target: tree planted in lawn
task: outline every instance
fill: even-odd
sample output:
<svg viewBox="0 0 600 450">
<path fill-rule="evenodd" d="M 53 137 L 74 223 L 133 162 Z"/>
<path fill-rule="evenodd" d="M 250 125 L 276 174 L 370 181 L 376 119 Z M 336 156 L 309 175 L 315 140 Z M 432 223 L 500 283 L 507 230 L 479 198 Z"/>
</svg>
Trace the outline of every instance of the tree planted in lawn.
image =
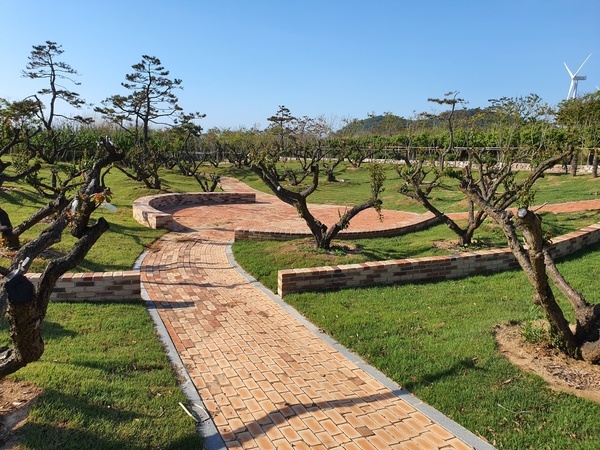
<svg viewBox="0 0 600 450">
<path fill-rule="evenodd" d="M 47 82 L 46 86 L 24 100 L 12 103 L 12 109 L 20 114 L 19 120 L 21 132 L 19 136 L 24 148 L 14 159 L 19 172 L 27 171 L 26 181 L 47 198 L 55 198 L 63 194 L 81 173 L 81 169 L 74 164 L 82 152 L 84 146 L 77 137 L 81 126 L 91 124 L 94 119 L 80 115 L 69 115 L 59 112 L 59 104 L 65 104 L 72 108 L 81 109 L 86 103 L 78 94 L 65 86 L 69 83 L 77 86 L 81 84 L 75 78 L 79 73 L 67 63 L 60 59 L 64 51 L 60 45 L 50 40 L 41 45 L 34 46 L 22 76 L 36 81 L 41 80 Z M 40 160 L 50 165 L 50 182 L 45 182 L 38 171 L 30 168 L 40 166 L 36 163 L 30 166 L 30 160 Z"/>
<path fill-rule="evenodd" d="M 40 131 L 37 127 L 33 126 L 32 121 L 37 110 L 37 103 L 32 100 L 27 100 L 12 102 L 0 98 L 0 187 L 6 182 L 15 182 L 29 177 L 41 168 L 40 164 L 30 164 L 30 159 L 25 152 L 14 151 L 19 145 L 27 141 Z M 11 155 L 13 160 L 21 161 L 16 165 L 10 160 L 2 160 L 1 158 Z M 12 166 L 17 169 L 12 174 L 8 174 L 5 170 Z"/>
<path fill-rule="evenodd" d="M 281 164 L 283 173 L 278 175 L 281 180 L 286 179 L 292 186 L 299 186 L 312 172 L 312 166 L 330 157 L 331 152 L 334 148 L 325 145 L 325 139 L 331 132 L 331 127 L 322 117 L 314 119 L 305 116 L 300 118 L 293 116 L 288 108 L 284 106 L 280 106 L 276 114 L 267 119 L 271 124 L 263 133 L 272 138 L 272 150 L 277 156 Z M 293 162 L 293 165 L 288 165 L 287 162 Z"/>
<path fill-rule="evenodd" d="M 448 93 L 447 98 L 442 100 L 430 99 L 430 100 L 452 105 L 452 110 L 448 117 L 451 140 L 442 157 L 446 157 L 453 149 L 455 158 L 464 162 L 462 168 L 444 167 L 435 151 L 408 148 L 400 157 L 404 164 L 395 167 L 403 183 L 398 192 L 417 201 L 454 232 L 459 237 L 459 246 L 466 246 L 471 244 L 475 232 L 483 223 L 487 216 L 487 211 L 481 208 L 477 209 L 472 199 L 467 197 L 467 223 L 464 227 L 436 206 L 432 193 L 437 189 L 443 189 L 445 179 L 468 179 L 471 186 L 475 184 L 483 199 L 492 206 L 501 210 L 506 209 L 514 200 L 510 192 L 515 182 L 514 166 L 519 163 L 529 163 L 534 167 L 551 153 L 550 144 L 558 145 L 547 138 L 549 107 L 537 96 L 532 94 L 524 98 L 492 100 L 492 110 L 497 117 L 499 127 L 496 131 L 503 146 L 499 148 L 471 147 L 454 149 L 453 136 L 456 131 L 452 117 L 456 103 L 464 100 L 456 98 L 456 93 Z M 515 148 L 511 148 L 514 136 L 520 131 L 528 137 L 528 144 Z M 531 183 L 543 176 L 543 172 L 533 171 Z"/>
<path fill-rule="evenodd" d="M 305 220 L 314 238 L 317 248 L 329 250 L 333 239 L 343 230 L 349 227 L 351 219 L 361 212 L 369 208 L 374 208 L 380 213 L 382 203 L 379 196 L 383 190 L 383 183 L 385 179 L 385 170 L 377 164 L 371 166 L 371 198 L 363 203 L 346 210 L 340 216 L 339 221 L 329 228 L 315 217 L 308 208 L 307 198 L 318 188 L 320 171 L 319 163 L 324 156 L 322 142 L 326 133 L 320 121 L 313 130 L 313 122 L 307 118 L 300 120 L 292 116 L 288 108 L 281 106 L 276 114 L 268 119 L 273 124 L 266 132 L 256 136 L 250 155 L 250 167 L 279 199 L 296 208 L 300 217 Z M 300 190 L 287 189 L 281 184 L 287 179 L 280 172 L 289 157 L 294 158 L 300 165 L 300 171 L 308 173 L 302 179 L 311 174 L 312 183 L 307 187 Z M 294 188 L 299 184 L 298 177 L 293 176 L 289 182 Z"/>
<path fill-rule="evenodd" d="M 64 83 L 69 82 L 77 86 L 81 84 L 73 78 L 80 74 L 67 63 L 58 59 L 64 52 L 61 45 L 51 41 L 46 41 L 45 44 L 34 46 L 25 69 L 22 73 L 23 77 L 35 80 L 46 80 L 48 85 L 29 98 L 35 103 L 35 114 L 43 130 L 35 140 L 29 140 L 29 144 L 32 154 L 37 155 L 49 164 L 53 164 L 63 159 L 69 152 L 73 152 L 77 147 L 75 140 L 76 128 L 66 128 L 62 125 L 67 123 L 86 124 L 93 123 L 93 119 L 84 117 L 80 115 L 70 116 L 60 113 L 56 110 L 60 101 L 78 110 L 87 103 L 75 92 L 66 88 Z M 46 103 L 42 100 L 47 97 Z"/>
<path fill-rule="evenodd" d="M 339 221 L 329 227 L 313 216 L 308 207 L 307 198 L 317 189 L 319 182 L 319 164 L 312 165 L 312 184 L 299 192 L 288 189 L 282 186 L 275 166 L 264 160 L 255 159 L 252 164 L 252 169 L 280 200 L 296 208 L 300 217 L 305 220 L 313 236 L 317 248 L 327 250 L 331 249 L 331 242 L 340 232 L 348 227 L 352 218 L 366 209 L 373 208 L 380 212 L 382 203 L 379 196 L 383 190 L 383 183 L 385 179 L 385 169 L 380 165 L 374 163 L 371 167 L 371 198 L 363 203 L 345 210 L 344 214 L 340 214 Z"/>
<path fill-rule="evenodd" d="M 562 127 L 566 135 L 566 139 L 573 145 L 589 149 L 592 168 L 592 173 L 594 177 L 598 177 L 598 156 L 597 149 L 600 145 L 600 91 L 599 91 L 577 98 L 566 100 L 561 103 L 556 117 L 557 121 Z"/>
<path fill-rule="evenodd" d="M 203 192 L 214 192 L 220 181 L 220 176 L 213 173 L 203 173 L 200 170 L 205 162 L 212 161 L 214 166 L 219 158 L 216 154 L 216 148 L 207 148 L 206 142 L 214 143 L 214 139 L 201 139 L 202 128 L 193 122 L 194 117 L 182 113 L 180 122 L 174 127 L 167 132 L 172 150 L 172 164 L 178 167 L 181 173 L 186 177 L 193 176 L 197 181 Z M 210 137 L 214 135 L 211 132 Z"/>
<path fill-rule="evenodd" d="M 44 344 L 41 334 L 42 323 L 46 313 L 50 295 L 59 277 L 69 270 L 77 266 L 100 237 L 109 227 L 108 221 L 101 217 L 91 224 L 91 216 L 101 203 L 109 198 L 110 191 L 100 183 L 101 169 L 122 159 L 124 155 L 106 139 L 101 142 L 105 155 L 97 159 L 90 170 L 86 173 L 85 180 L 78 192 L 58 214 L 51 224 L 36 237 L 22 246 L 12 259 L 9 268 L 0 268 L 0 273 L 4 276 L 0 284 L 0 319 L 7 313 L 13 348 L 0 348 L 0 378 L 15 372 L 29 363 L 38 360 L 44 352 Z M 35 258 L 59 241 L 67 228 L 77 241 L 66 255 L 51 260 L 42 274 L 37 287 L 24 275 Z"/>
<path fill-rule="evenodd" d="M 453 151 L 455 142 L 455 131 L 454 116 L 457 105 L 465 105 L 466 101 L 462 98 L 458 98 L 459 91 L 451 91 L 444 94 L 444 98 L 428 98 L 428 101 L 436 103 L 440 105 L 450 105 L 450 110 L 440 115 L 440 117 L 444 117 L 447 123 L 449 134 L 449 140 L 448 147 L 441 152 L 439 156 L 439 164 L 441 169 L 443 169 L 446 155 Z"/>
<path fill-rule="evenodd" d="M 459 189 L 463 192 L 502 228 L 511 250 L 534 289 L 534 303 L 542 307 L 550 326 L 551 334 L 558 339 L 559 347 L 572 356 L 594 363 L 600 362 L 600 304 L 589 304 L 581 293 L 577 292 L 564 278 L 556 266 L 549 250 L 549 242 L 545 239 L 541 225 L 541 218 L 528 208 L 531 200 L 531 191 L 533 184 L 544 171 L 573 154 L 574 150 L 571 146 L 568 151 L 553 156 L 540 163 L 523 183 L 510 185 L 506 191 L 513 201 L 518 201 L 520 206 L 516 216 L 510 211 L 495 205 L 485 198 L 478 185 L 467 176 L 461 179 Z M 549 279 L 569 301 L 575 313 L 576 325 L 573 332 L 555 296 Z M 526 246 L 521 241 L 518 231 L 524 239 Z"/>
<path fill-rule="evenodd" d="M 483 223 L 487 216 L 487 210 L 477 207 L 471 198 L 467 196 L 467 222 L 464 226 L 437 207 L 431 193 L 436 189 L 444 189 L 444 179 L 468 179 L 470 185 L 475 186 L 487 203 L 502 210 L 508 208 L 514 200 L 511 190 L 515 182 L 514 163 L 528 161 L 534 164 L 536 159 L 545 154 L 542 150 L 533 153 L 528 149 L 517 149 L 505 152 L 483 148 L 470 148 L 461 152 L 467 156 L 462 169 L 450 168 L 443 170 L 437 165 L 433 155 L 429 155 L 423 151 L 407 151 L 401 156 L 404 164 L 396 166 L 396 170 L 403 182 L 399 190 L 400 193 L 419 202 L 441 222 L 446 224 L 457 236 L 459 246 L 467 246 L 471 244 L 476 231 Z M 535 171 L 532 175 L 532 185 L 544 173 Z"/>
</svg>

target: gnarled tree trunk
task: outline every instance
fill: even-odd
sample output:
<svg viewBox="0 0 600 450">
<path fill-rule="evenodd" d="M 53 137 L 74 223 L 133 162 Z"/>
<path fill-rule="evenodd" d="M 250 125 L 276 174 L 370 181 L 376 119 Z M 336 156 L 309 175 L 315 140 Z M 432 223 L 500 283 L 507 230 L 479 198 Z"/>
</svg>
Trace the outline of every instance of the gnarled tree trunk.
<svg viewBox="0 0 600 450">
<path fill-rule="evenodd" d="M 103 143 L 108 155 L 96 162 L 86 176 L 86 180 L 76 197 L 71 200 L 68 208 L 62 210 L 51 224 L 35 238 L 23 246 L 14 257 L 9 268 L 0 270 L 4 277 L 0 283 L 0 318 L 7 313 L 13 347 L 0 349 L 0 378 L 15 372 L 29 363 L 38 360 L 44 352 L 44 345 L 41 334 L 41 326 L 45 316 L 51 292 L 60 276 L 80 263 L 91 248 L 109 227 L 108 222 L 102 218 L 98 219 L 94 225 L 89 225 L 90 215 L 99 205 L 95 193 L 101 196 L 104 189 L 99 182 L 101 169 L 124 156 L 107 139 Z M 42 252 L 61 239 L 62 233 L 71 225 L 71 234 L 79 239 L 65 256 L 51 261 L 44 271 L 36 288 L 24 275 L 33 260 Z"/>
<path fill-rule="evenodd" d="M 317 189 L 319 178 L 319 168 L 317 164 L 312 167 L 313 177 L 313 182 L 311 186 L 299 193 L 284 188 L 279 184 L 276 172 L 270 169 L 262 163 L 257 163 L 251 168 L 280 200 L 296 208 L 300 217 L 304 219 L 312 234 L 317 248 L 328 250 L 330 249 L 332 240 L 338 235 L 340 231 L 347 228 L 352 218 L 364 210 L 372 207 L 376 208 L 380 208 L 381 203 L 378 197 L 382 187 L 383 178 L 378 182 L 372 182 L 372 198 L 363 204 L 353 207 L 340 216 L 340 220 L 330 228 L 313 216 L 308 207 L 307 201 L 307 197 Z"/>
<path fill-rule="evenodd" d="M 510 248 L 534 289 L 534 302 L 541 306 L 555 336 L 559 337 L 562 349 L 572 356 L 594 363 L 600 362 L 600 305 L 590 305 L 562 276 L 555 265 L 543 236 L 540 217 L 526 208 L 520 208 L 516 217 L 509 211 L 496 208 L 484 199 L 477 188 L 463 181 L 460 186 L 461 190 L 481 208 L 486 210 L 488 216 L 501 227 L 507 239 Z M 562 310 L 558 304 L 549 281 L 549 277 L 570 302 L 575 313 L 576 323 L 575 331 L 573 332 Z M 537 169 L 542 171 L 554 164 L 554 159 L 549 159 Z M 517 229 L 521 232 L 527 245 L 526 249 L 517 235 Z"/>
</svg>

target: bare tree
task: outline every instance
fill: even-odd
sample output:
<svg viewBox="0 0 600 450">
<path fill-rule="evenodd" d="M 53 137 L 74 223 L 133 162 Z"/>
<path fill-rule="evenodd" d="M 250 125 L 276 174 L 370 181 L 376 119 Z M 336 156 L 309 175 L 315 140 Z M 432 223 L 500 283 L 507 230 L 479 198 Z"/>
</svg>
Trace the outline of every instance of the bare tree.
<svg viewBox="0 0 600 450">
<path fill-rule="evenodd" d="M 417 201 L 454 232 L 459 237 L 459 246 L 471 245 L 475 231 L 483 224 L 487 216 L 487 211 L 477 207 L 471 199 L 467 198 L 467 224 L 462 226 L 439 208 L 432 199 L 434 190 L 444 189 L 443 183 L 445 179 L 467 180 L 478 189 L 482 196 L 489 204 L 502 210 L 507 208 L 513 199 L 509 192 L 515 186 L 514 164 L 524 162 L 536 164 L 547 156 L 549 143 L 546 135 L 550 126 L 548 118 L 553 111 L 533 93 L 524 98 L 491 100 L 492 106 L 490 110 L 495 119 L 494 132 L 499 148 L 489 149 L 484 147 L 460 149 L 456 148 L 456 156 L 462 156 L 464 165 L 461 169 L 443 168 L 441 160 L 436 161 L 430 152 L 410 149 L 400 156 L 404 164 L 397 167 L 397 171 L 403 182 L 399 192 Z M 454 149 L 454 134 L 457 130 L 453 117 L 456 105 L 465 101 L 457 97 L 457 92 L 446 93 L 444 99 L 428 99 L 441 104 L 449 104 L 452 108 L 447 117 L 451 139 L 443 155 Z M 521 131 L 527 139 L 527 144 L 517 148 L 511 148 Z M 541 177 L 543 173 L 534 172 L 534 177 Z"/>
<path fill-rule="evenodd" d="M 594 177 L 598 177 L 598 160 L 597 149 L 600 145 L 600 91 L 577 98 L 566 100 L 560 103 L 557 115 L 557 122 L 565 130 L 568 141 L 576 146 L 590 148 L 590 156 L 592 167 L 592 172 Z M 576 158 L 572 163 L 572 174 L 576 173 L 577 161 Z"/>
<path fill-rule="evenodd" d="M 327 182 L 336 182 L 335 170 L 343 163 L 347 155 L 348 147 L 348 139 L 344 138 L 328 138 L 325 143 L 325 146 L 327 150 L 325 156 L 321 162 L 327 177 Z"/>
<path fill-rule="evenodd" d="M 31 100 L 12 102 L 0 98 L 0 187 L 6 182 L 13 182 L 28 178 L 38 171 L 41 167 L 39 163 L 31 165 L 29 156 L 26 152 L 12 153 L 20 144 L 26 142 L 39 132 L 37 128 L 32 126 L 31 123 L 37 109 L 37 105 L 35 101 Z M 11 176 L 5 170 L 12 166 L 17 168 Z M 12 160 L 3 160 L 2 158 L 12 154 Z"/>
<path fill-rule="evenodd" d="M 436 103 L 440 105 L 450 105 L 450 111 L 444 113 L 450 137 L 448 147 L 440 153 L 439 160 L 440 167 L 443 171 L 444 167 L 445 156 L 454 149 L 454 117 L 457 104 L 458 105 L 465 105 L 466 101 L 462 98 L 458 98 L 459 91 L 452 91 L 445 94 L 443 99 L 435 98 L 428 98 L 428 101 Z"/>
<path fill-rule="evenodd" d="M 13 258 L 8 268 L 0 268 L 0 273 L 5 276 L 0 283 L 0 318 L 7 314 L 13 348 L 0 348 L 0 378 L 13 373 L 31 362 L 38 360 L 44 352 L 44 344 L 41 334 L 41 326 L 46 313 L 50 295 L 59 277 L 79 264 L 87 253 L 109 226 L 108 222 L 101 217 L 91 224 L 91 215 L 101 203 L 107 199 L 110 191 L 100 183 L 100 172 L 102 168 L 122 159 L 124 155 L 105 138 L 101 144 L 107 154 L 98 159 L 86 174 L 85 182 L 78 192 L 45 230 L 22 247 Z M 63 232 L 70 227 L 70 233 L 78 239 L 70 251 L 65 255 L 50 261 L 44 271 L 36 288 L 24 275 L 35 258 L 42 252 L 60 240 Z"/>
<path fill-rule="evenodd" d="M 280 183 L 277 172 L 273 166 L 259 160 L 254 160 L 252 169 L 280 200 L 296 208 L 300 217 L 304 219 L 314 238 L 316 247 L 320 249 L 330 250 L 333 239 L 343 230 L 349 226 L 351 220 L 358 214 L 366 209 L 373 208 L 380 212 L 382 201 L 378 198 L 383 189 L 383 183 L 385 179 L 385 170 L 377 164 L 371 165 L 371 198 L 365 202 L 346 210 L 340 217 L 339 221 L 329 228 L 310 213 L 306 199 L 317 189 L 319 181 L 319 165 L 312 166 L 312 184 L 302 191 L 297 192 L 284 188 Z"/>
<path fill-rule="evenodd" d="M 483 223 L 487 216 L 487 211 L 481 208 L 477 209 L 474 202 L 468 197 L 468 213 L 466 226 L 462 226 L 447 214 L 439 209 L 432 197 L 432 192 L 443 188 L 443 182 L 444 178 L 457 179 L 461 181 L 468 180 L 469 184 L 476 187 L 485 201 L 497 208 L 506 209 L 514 201 L 514 197 L 510 194 L 510 190 L 515 188 L 515 178 L 513 168 L 513 163 L 527 159 L 533 161 L 531 153 L 527 150 L 507 152 L 499 152 L 491 150 L 470 148 L 466 150 L 467 160 L 462 169 L 448 168 L 442 171 L 430 155 L 415 151 L 407 152 L 402 156 L 405 164 L 395 167 L 403 183 L 398 192 L 417 201 L 435 216 L 441 222 L 445 223 L 458 237 L 460 246 L 466 246 L 471 244 L 475 232 Z M 534 181 L 544 173 L 536 173 Z"/>
<path fill-rule="evenodd" d="M 267 119 L 271 124 L 264 132 L 273 134 L 273 142 L 272 149 L 282 164 L 283 174 L 278 174 L 279 180 L 287 179 L 294 187 L 299 185 L 312 173 L 311 166 L 318 163 L 323 158 L 322 133 L 317 122 L 308 117 L 298 118 L 292 115 L 289 109 L 284 106 L 280 106 L 276 114 Z M 287 165 L 288 161 L 300 166 Z"/>
<path fill-rule="evenodd" d="M 214 192 L 220 181 L 220 176 L 216 174 L 210 174 L 199 172 L 205 162 L 212 160 L 212 152 L 207 150 L 203 144 L 204 142 L 201 138 L 202 128 L 193 122 L 194 117 L 183 114 L 179 124 L 170 130 L 171 141 L 170 144 L 173 148 L 174 154 L 174 162 L 179 168 L 181 173 L 185 176 L 193 176 L 196 180 L 201 188 L 205 192 Z"/>
<path fill-rule="evenodd" d="M 572 356 L 596 363 L 600 361 L 600 304 L 592 305 L 563 278 L 550 255 L 548 243 L 543 234 L 540 217 L 529 209 L 530 192 L 533 184 L 543 172 L 566 157 L 570 157 L 574 150 L 571 146 L 567 152 L 555 155 L 539 164 L 524 183 L 512 187 L 509 193 L 513 200 L 520 200 L 521 205 L 516 216 L 510 211 L 493 205 L 484 197 L 476 184 L 465 178 L 461 181 L 459 188 L 493 219 L 503 230 L 511 250 L 534 289 L 534 303 L 541 306 L 549 322 L 552 334 L 557 337 L 561 348 Z M 575 314 L 576 325 L 573 332 L 554 294 L 550 278 L 554 284 L 570 302 Z M 522 243 L 517 231 L 523 236 L 526 246 Z"/>
<path fill-rule="evenodd" d="M 257 138 L 261 133 L 257 128 L 248 129 L 242 128 L 234 131 L 229 129 L 221 130 L 217 133 L 215 130 L 217 147 L 223 158 L 235 167 L 240 168 L 249 165 L 249 159 L 251 154 L 256 153 Z"/>
</svg>

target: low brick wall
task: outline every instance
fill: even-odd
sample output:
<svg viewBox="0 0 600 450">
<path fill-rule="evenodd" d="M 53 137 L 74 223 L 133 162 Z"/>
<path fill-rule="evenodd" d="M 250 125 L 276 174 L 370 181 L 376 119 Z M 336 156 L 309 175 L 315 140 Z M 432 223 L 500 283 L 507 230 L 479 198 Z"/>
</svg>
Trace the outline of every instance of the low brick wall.
<svg viewBox="0 0 600 450">
<path fill-rule="evenodd" d="M 137 299 L 141 299 L 140 278 L 140 272 L 137 270 L 129 271 L 102 272 L 90 273 L 68 273 L 59 278 L 51 295 L 51 300 L 103 301 L 119 301 Z M 36 273 L 26 275 L 36 286 L 39 281 L 42 274 Z"/>
<path fill-rule="evenodd" d="M 133 202 L 133 216 L 136 221 L 143 225 L 154 229 L 163 228 L 170 229 L 173 223 L 172 215 L 164 210 L 173 209 L 188 206 L 215 204 L 252 203 L 256 201 L 256 197 L 254 193 L 206 192 L 200 192 L 196 193 L 169 193 L 143 197 L 139 198 Z"/>
<path fill-rule="evenodd" d="M 378 230 L 353 231 L 347 230 L 342 230 L 336 237 L 336 239 L 355 239 L 397 236 L 414 232 L 427 228 L 439 222 L 439 219 L 433 217 L 424 221 L 420 218 L 416 219 L 414 223 L 405 223 L 400 226 Z M 234 232 L 234 240 L 267 240 L 282 241 L 309 237 L 313 237 L 308 229 L 304 231 L 281 229 L 253 229 L 237 228 Z"/>
<path fill-rule="evenodd" d="M 428 281 L 459 278 L 479 274 L 487 274 L 520 267 L 509 249 L 499 249 L 476 252 L 465 252 L 454 255 L 372 262 L 346 265 L 284 270 L 278 272 L 278 295 L 282 297 L 293 292 L 316 291 L 365 286 L 398 284 L 399 283 Z M 600 222 L 590 226 L 554 239 L 550 253 L 556 258 L 565 256 L 600 241 Z"/>
<path fill-rule="evenodd" d="M 553 239 L 550 251 L 551 255 L 556 259 L 564 257 L 583 249 L 600 241 L 600 222 L 599 222 L 562 236 L 557 237 Z"/>
<path fill-rule="evenodd" d="M 518 265 L 509 249 L 500 249 L 477 252 L 466 252 L 453 255 L 401 260 L 395 260 L 345 265 L 278 271 L 278 293 L 281 297 L 288 293 L 312 290 L 324 290 L 363 286 L 379 285 L 456 278 L 464 277 L 469 275 L 490 273 L 517 268 Z M 94 301 L 122 301 L 140 298 L 140 272 L 136 270 L 125 271 L 86 273 L 66 273 L 58 280 L 51 296 L 51 300 Z M 557 258 L 566 256 L 595 243 L 600 241 L 600 223 L 554 239 L 551 251 L 553 256 Z M 34 273 L 26 275 L 35 285 L 39 282 L 41 274 Z"/>
</svg>

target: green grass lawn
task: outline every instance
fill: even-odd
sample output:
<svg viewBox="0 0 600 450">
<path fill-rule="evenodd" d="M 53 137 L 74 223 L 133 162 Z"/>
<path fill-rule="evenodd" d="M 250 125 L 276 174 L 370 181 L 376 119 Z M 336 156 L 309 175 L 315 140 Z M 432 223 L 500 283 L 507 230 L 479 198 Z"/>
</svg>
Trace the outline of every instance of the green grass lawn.
<svg viewBox="0 0 600 450">
<path fill-rule="evenodd" d="M 85 259 L 73 272 L 115 271 L 131 269 L 136 259 L 151 243 L 164 234 L 166 230 L 154 230 L 143 226 L 132 218 L 132 202 L 142 196 L 171 192 L 201 191 L 193 178 L 181 176 L 174 172 L 165 171 L 162 191 L 146 189 L 143 185 L 128 178 L 117 170 L 112 170 L 106 178 L 107 184 L 113 192 L 111 203 L 119 209 L 114 214 L 101 207 L 92 215 L 92 219 L 101 216 L 109 222 L 111 228 L 101 236 L 99 240 L 87 255 Z M 0 190 L 0 206 L 6 210 L 14 227 L 45 204 L 30 186 L 22 184 L 8 184 L 4 190 Z M 71 248 L 75 240 L 66 231 L 62 241 L 52 247 L 52 251 L 46 256 L 50 258 L 62 255 Z M 24 233 L 21 238 L 22 244 L 35 237 L 45 228 L 46 224 L 41 223 Z M 30 272 L 41 272 L 48 262 L 39 257 L 32 265 Z M 0 264 L 6 265 L 10 252 L 0 252 Z"/>
<path fill-rule="evenodd" d="M 130 303 L 51 303 L 44 325 L 45 352 L 40 361 L 31 364 L 11 376 L 15 380 L 26 380 L 43 389 L 43 393 L 32 409 L 27 423 L 21 430 L 21 449 L 173 449 L 199 449 L 203 444 L 193 421 L 178 404 L 186 401 L 143 303 L 137 301 Z M 106 179 L 114 194 L 111 202 L 119 209 L 113 214 L 101 208 L 94 214 L 103 216 L 110 222 L 110 228 L 88 254 L 84 262 L 74 271 L 100 271 L 129 270 L 142 251 L 166 231 L 145 228 L 132 218 L 132 201 L 141 196 L 170 191 L 199 191 L 195 181 L 166 172 L 164 191 L 150 191 L 114 170 Z M 44 204 L 32 189 L 22 184 L 5 186 L 0 192 L 0 204 L 10 215 L 14 226 Z M 67 234 L 60 243 L 54 246 L 47 258 L 65 253 L 74 240 Z M 21 238 L 24 243 L 39 233 L 46 226 L 40 223 Z M 5 321 L 0 328 L 0 346 L 9 343 Z M 47 262 L 41 259 L 34 261 L 31 271 L 41 271 Z M 6 265 L 10 253 L 4 250 L 0 264 Z"/>
<path fill-rule="evenodd" d="M 115 214 L 101 208 L 92 217 L 103 216 L 110 223 L 110 228 L 90 251 L 83 262 L 74 271 L 78 272 L 128 270 L 142 251 L 166 231 L 154 230 L 140 225 L 132 217 L 131 207 L 134 200 L 142 196 L 167 192 L 200 191 L 199 187 L 192 177 L 184 177 L 173 171 L 163 171 L 163 191 L 148 190 L 141 184 L 127 178 L 116 169 L 105 178 L 113 193 L 112 203 L 119 208 Z M 344 181 L 333 183 L 322 182 L 319 189 L 309 198 L 312 203 L 327 203 L 343 205 L 362 203 L 369 195 L 369 172 L 367 167 L 356 169 L 346 165 L 337 174 L 337 178 Z M 600 181 L 589 176 L 572 177 L 565 175 L 548 175 L 537 184 L 538 193 L 536 197 L 539 204 L 547 201 L 552 203 L 595 198 L 600 190 Z M 44 204 L 30 187 L 23 184 L 8 184 L 0 192 L 0 204 L 9 214 L 15 226 Z M 394 170 L 390 166 L 384 194 L 384 208 L 418 212 L 425 212 L 421 206 L 396 192 L 399 182 Z M 268 188 L 250 171 L 224 165 L 216 170 L 223 175 L 238 177 L 253 187 L 268 192 Z M 464 211 L 465 207 L 458 194 L 449 185 L 437 194 L 439 203 L 445 211 Z M 385 250 L 389 245 L 382 240 L 375 240 L 364 252 L 379 253 L 375 258 L 381 259 L 405 257 L 402 252 Z M 64 254 L 75 241 L 67 233 L 61 242 L 55 245 L 48 258 Z M 38 234 L 46 225 L 39 224 L 24 234 L 21 239 L 24 243 Z M 36 260 L 30 271 L 34 272 L 43 270 L 47 261 Z M 431 241 L 439 231 L 446 233 L 442 228 L 437 228 L 427 236 L 420 235 L 423 240 Z M 0 264 L 6 264 L 10 253 L 0 251 Z M 416 253 L 414 249 L 408 251 L 407 256 Z M 492 231 L 498 238 L 498 231 Z M 392 246 L 398 247 L 396 242 Z M 215 170 L 211 167 L 206 170 Z"/>
<path fill-rule="evenodd" d="M 273 291 L 277 292 L 277 270 L 351 264 L 363 262 L 448 255 L 463 251 L 476 251 L 480 249 L 506 247 L 506 240 L 499 227 L 491 223 L 486 223 L 476 232 L 474 245 L 466 248 L 456 248 L 457 236 L 443 223 L 421 231 L 395 237 L 348 240 L 336 240 L 331 252 L 315 250 L 313 239 L 284 241 L 254 240 L 243 240 L 234 242 L 233 247 L 236 257 L 244 261 L 245 267 L 259 278 L 263 284 Z M 542 214 L 544 229 L 553 236 L 559 236 L 600 221 L 600 211 L 588 211 L 572 214 Z"/>
<path fill-rule="evenodd" d="M 362 203 L 368 198 L 370 190 L 369 165 L 365 164 L 359 169 L 354 168 L 348 164 L 342 164 L 336 172 L 337 182 L 327 182 L 323 174 L 320 180 L 319 189 L 308 198 L 310 203 L 345 205 L 353 205 Z M 543 178 L 539 179 L 534 187 L 536 194 L 534 203 L 541 204 L 545 202 L 554 203 L 561 203 L 571 201 L 597 199 L 600 194 L 600 178 L 594 178 L 590 175 L 579 175 L 575 177 L 563 174 L 546 174 Z M 385 189 L 382 195 L 384 209 L 398 210 L 422 213 L 427 211 L 415 201 L 398 193 L 401 182 L 394 168 L 390 164 L 386 171 L 387 178 L 384 184 Z M 462 212 L 467 210 L 463 195 L 456 190 L 456 180 L 444 179 L 441 189 L 432 192 L 432 203 L 442 211 L 447 212 Z M 263 192 L 272 193 L 254 173 L 246 169 L 222 168 L 222 173 L 237 177 L 254 188 Z M 523 177 L 528 174 L 524 172 L 517 175 Z"/>
<path fill-rule="evenodd" d="M 522 273 L 517 271 L 484 277 L 480 276 L 451 281 L 287 295 L 284 299 L 317 326 L 423 400 L 475 433 L 486 438 L 498 448 L 513 449 L 600 448 L 600 405 L 574 396 L 550 390 L 540 378 L 523 372 L 511 364 L 497 351 L 493 331 L 497 325 L 507 322 L 526 322 L 541 316 L 532 303 L 532 289 Z M 455 238 L 445 225 L 440 225 L 421 232 L 395 238 L 363 240 L 350 242 L 338 240 L 333 252 L 325 253 L 312 250 L 309 240 L 292 242 L 241 241 L 234 243 L 234 255 L 240 264 L 267 287 L 276 291 L 276 274 L 279 269 L 351 263 L 369 260 L 412 257 L 447 253 L 430 243 Z M 600 245 L 595 245 L 583 253 L 569 257 L 559 264 L 563 273 L 592 303 L 596 303 L 600 286 Z M 589 177 L 546 176 L 538 186 L 537 203 L 549 202 L 554 203 L 595 198 L 598 181 Z M 543 224 L 554 235 L 564 234 L 600 220 L 597 211 L 571 215 L 543 214 Z M 504 239 L 495 226 L 489 224 L 475 236 L 483 243 L 503 245 Z M 445 200 L 451 209 L 457 206 L 450 196 Z"/>
<path fill-rule="evenodd" d="M 51 303 L 44 326 L 45 353 L 39 361 L 31 364 L 11 375 L 11 379 L 32 382 L 44 391 L 30 412 L 28 421 L 21 430 L 20 449 L 90 450 L 151 449 L 201 449 L 202 441 L 196 430 L 194 422 L 178 404 L 186 402 L 163 348 L 156 336 L 153 324 L 142 301 L 128 303 Z M 6 335 L 6 323 L 1 334 Z"/>
</svg>

